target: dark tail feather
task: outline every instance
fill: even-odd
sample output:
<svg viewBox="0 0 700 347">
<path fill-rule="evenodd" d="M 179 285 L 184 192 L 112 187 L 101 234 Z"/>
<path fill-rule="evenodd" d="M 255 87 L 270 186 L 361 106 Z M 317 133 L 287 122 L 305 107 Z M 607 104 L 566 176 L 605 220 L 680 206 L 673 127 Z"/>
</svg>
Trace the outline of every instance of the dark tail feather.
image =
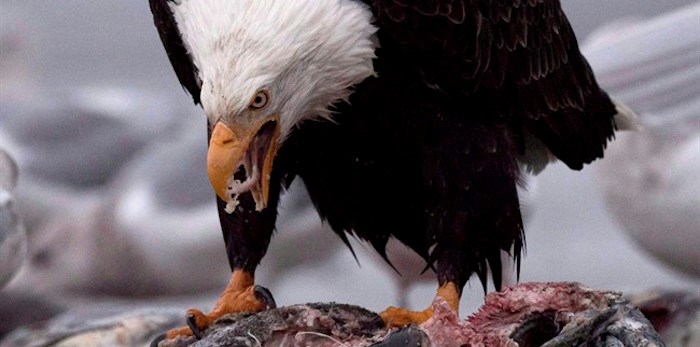
<svg viewBox="0 0 700 347">
<path fill-rule="evenodd" d="M 360 267 L 360 263 L 358 258 L 354 250 L 347 237 L 346 233 L 342 232 L 335 233 L 339 236 L 343 243 L 347 246 L 356 262 Z"/>
<path fill-rule="evenodd" d="M 501 251 L 493 252 L 487 256 L 487 260 L 489 264 L 489 269 L 490 269 L 493 282 L 496 291 L 500 291 L 502 287 L 502 270 Z"/>
<path fill-rule="evenodd" d="M 483 288 L 485 296 L 487 294 L 488 280 L 488 269 L 487 260 L 483 259 L 479 261 L 479 263 L 477 273 Z"/>
</svg>

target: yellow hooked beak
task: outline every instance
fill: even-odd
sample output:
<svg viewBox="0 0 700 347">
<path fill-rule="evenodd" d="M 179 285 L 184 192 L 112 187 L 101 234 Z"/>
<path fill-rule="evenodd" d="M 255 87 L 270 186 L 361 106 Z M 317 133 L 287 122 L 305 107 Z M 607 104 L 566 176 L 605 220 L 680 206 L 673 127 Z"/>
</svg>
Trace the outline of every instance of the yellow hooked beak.
<svg viewBox="0 0 700 347">
<path fill-rule="evenodd" d="M 251 192 L 256 205 L 256 210 L 261 211 L 267 205 L 271 173 L 274 159 L 279 146 L 280 128 L 278 115 L 272 115 L 257 123 L 251 125 L 245 124 L 235 124 L 229 125 L 220 121 L 215 124 L 210 141 L 207 159 L 207 171 L 210 182 L 218 197 L 227 203 L 234 200 L 232 188 L 236 194 L 244 191 L 236 191 L 233 176 L 242 164 L 246 170 L 246 183 L 250 187 L 243 190 Z"/>
</svg>

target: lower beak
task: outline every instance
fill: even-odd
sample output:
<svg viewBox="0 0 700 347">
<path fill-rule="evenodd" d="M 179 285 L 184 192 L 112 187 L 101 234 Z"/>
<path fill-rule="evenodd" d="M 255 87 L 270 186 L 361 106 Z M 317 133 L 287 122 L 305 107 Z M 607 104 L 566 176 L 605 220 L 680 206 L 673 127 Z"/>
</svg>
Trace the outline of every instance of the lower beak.
<svg viewBox="0 0 700 347">
<path fill-rule="evenodd" d="M 225 202 L 236 202 L 237 195 L 244 192 L 250 191 L 256 205 L 256 210 L 260 211 L 266 207 L 268 199 L 270 179 L 273 163 L 279 144 L 280 128 L 278 115 L 273 115 L 252 126 L 241 125 L 230 126 L 220 121 L 215 124 L 210 141 L 207 159 L 207 171 L 210 182 L 218 197 Z M 245 178 L 243 182 L 234 179 L 234 176 L 242 165 L 245 170 Z"/>
</svg>

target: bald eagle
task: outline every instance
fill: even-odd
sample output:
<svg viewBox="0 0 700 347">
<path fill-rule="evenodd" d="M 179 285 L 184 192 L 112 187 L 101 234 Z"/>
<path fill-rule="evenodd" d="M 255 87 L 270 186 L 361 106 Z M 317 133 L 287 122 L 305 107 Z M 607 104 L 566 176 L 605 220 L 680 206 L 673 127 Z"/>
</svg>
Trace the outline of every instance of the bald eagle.
<svg viewBox="0 0 700 347">
<path fill-rule="evenodd" d="M 155 25 L 180 83 L 204 109 L 208 122 L 209 146 L 207 165 L 209 178 L 217 197 L 220 220 L 232 273 L 230 282 L 211 313 L 188 310 L 188 327 L 172 330 L 167 336 L 197 334 L 224 313 L 264 310 L 267 306 L 254 281 L 254 271 L 264 255 L 274 230 L 279 196 L 294 178 L 302 179 L 320 215 L 346 244 L 350 235 L 367 241 L 386 259 L 385 245 L 392 236 L 415 251 L 438 276 L 438 294 L 457 312 L 463 285 L 475 273 L 485 286 L 490 268 L 496 289 L 500 287 L 501 251 L 509 252 L 518 266 L 523 246 L 523 228 L 516 189 L 523 171 L 539 171 L 555 157 L 576 171 L 601 156 L 616 129 L 616 116 L 621 108 L 597 85 L 558 0 L 278 0 L 150 0 Z M 397 326 L 426 320 L 433 312 L 390 307 L 380 314 L 388 326 Z"/>
</svg>

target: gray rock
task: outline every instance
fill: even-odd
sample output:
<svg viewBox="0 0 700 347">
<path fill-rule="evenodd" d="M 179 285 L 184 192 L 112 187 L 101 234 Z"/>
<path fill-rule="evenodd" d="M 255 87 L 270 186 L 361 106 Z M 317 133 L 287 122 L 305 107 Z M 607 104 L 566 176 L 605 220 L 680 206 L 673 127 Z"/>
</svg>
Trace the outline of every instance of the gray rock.
<svg viewBox="0 0 700 347">
<path fill-rule="evenodd" d="M 0 341 L 0 347 L 13 347 L 17 346 L 34 347 L 54 346 L 60 347 L 103 346 L 145 346 L 161 331 L 175 326 L 182 321 L 180 309 L 145 308 L 118 313 L 125 308 L 116 307 L 111 309 L 107 308 L 100 308 L 85 310 L 74 310 L 59 316 L 48 322 L 45 327 L 31 328 L 19 328 Z"/>
<path fill-rule="evenodd" d="M 0 292 L 0 323 L 0 342 L 7 334 L 20 327 L 39 327 L 55 316 L 66 310 L 63 305 L 45 297 L 36 296 L 22 292 L 12 292 L 4 290 Z"/>
</svg>

